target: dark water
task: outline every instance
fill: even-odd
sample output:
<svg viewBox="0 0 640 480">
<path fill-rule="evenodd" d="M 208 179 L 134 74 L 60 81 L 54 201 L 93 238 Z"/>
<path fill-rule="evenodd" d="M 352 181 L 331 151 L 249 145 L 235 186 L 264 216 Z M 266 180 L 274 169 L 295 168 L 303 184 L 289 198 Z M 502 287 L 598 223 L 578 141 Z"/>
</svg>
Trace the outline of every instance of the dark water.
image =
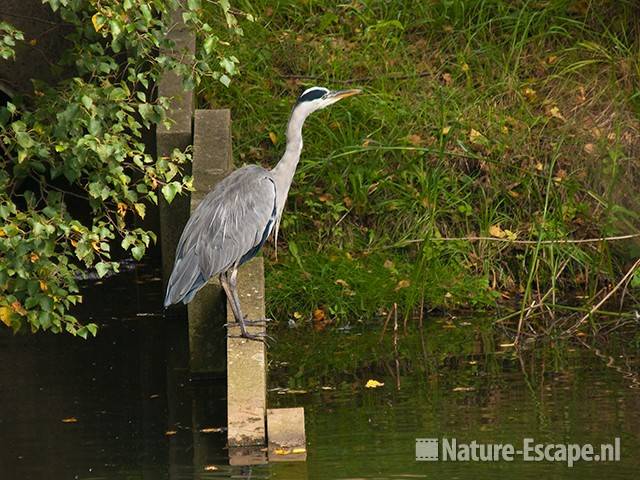
<svg viewBox="0 0 640 480">
<path fill-rule="evenodd" d="M 162 479 L 223 478 L 321 479 L 488 478 L 636 478 L 640 470 L 640 397 L 629 371 L 637 371 L 637 358 L 600 356 L 590 349 L 576 348 L 561 356 L 530 351 L 517 358 L 499 349 L 472 354 L 465 350 L 424 361 L 433 362 L 428 373 L 418 363 L 402 366 L 398 391 L 393 369 L 371 367 L 354 373 L 343 369 L 301 388 L 287 389 L 297 365 L 274 368 L 269 406 L 305 406 L 308 447 L 308 462 L 247 467 L 229 467 L 224 432 L 202 433 L 203 428 L 223 428 L 226 420 L 224 379 L 189 380 L 186 331 L 183 319 L 153 313 L 160 302 L 160 282 L 154 270 L 137 269 L 90 288 L 82 315 L 103 325 L 97 338 L 84 341 L 60 335 L 14 336 L 0 331 L 0 479 Z M 458 442 L 513 443 L 518 449 L 526 436 L 542 443 L 609 443 L 619 436 L 622 456 L 619 462 L 579 462 L 571 468 L 562 462 L 525 462 L 517 457 L 513 462 L 415 462 L 415 438 L 456 438 Z M 369 377 L 385 383 L 384 387 L 369 390 L 363 385 Z M 434 323 L 429 335 L 449 335 Z"/>
</svg>

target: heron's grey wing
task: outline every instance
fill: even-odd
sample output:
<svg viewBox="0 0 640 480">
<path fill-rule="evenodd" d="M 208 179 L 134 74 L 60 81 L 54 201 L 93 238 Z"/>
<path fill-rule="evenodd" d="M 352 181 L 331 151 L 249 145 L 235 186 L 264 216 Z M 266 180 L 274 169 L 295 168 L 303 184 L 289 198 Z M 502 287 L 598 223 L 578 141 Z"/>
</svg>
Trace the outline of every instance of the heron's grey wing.
<svg viewBox="0 0 640 480">
<path fill-rule="evenodd" d="M 235 171 L 218 184 L 200 203 L 186 225 L 177 248 L 175 265 L 168 285 L 165 305 L 182 301 L 187 304 L 199 289 L 213 276 L 247 260 L 251 256 L 255 255 L 273 229 L 276 213 L 276 195 L 275 184 L 269 171 L 257 166 L 247 166 Z"/>
</svg>

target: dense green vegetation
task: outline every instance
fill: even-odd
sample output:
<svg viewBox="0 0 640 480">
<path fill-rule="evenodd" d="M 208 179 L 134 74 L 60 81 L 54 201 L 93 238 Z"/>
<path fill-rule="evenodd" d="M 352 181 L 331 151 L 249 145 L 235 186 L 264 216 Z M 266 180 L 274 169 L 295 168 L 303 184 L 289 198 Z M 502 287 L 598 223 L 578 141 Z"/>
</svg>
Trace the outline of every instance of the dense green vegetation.
<svg viewBox="0 0 640 480">
<path fill-rule="evenodd" d="M 633 267 L 640 252 L 639 238 L 579 243 L 552 243 L 557 239 L 586 239 L 637 234 L 638 228 L 640 73 L 640 12 L 633 1 L 554 0 L 550 1 L 454 0 L 416 2 L 362 1 L 285 1 L 238 2 L 258 20 L 248 25 L 234 52 L 240 61 L 240 77 L 227 90 L 210 84 L 200 92 L 204 103 L 232 108 L 236 161 L 274 166 L 285 146 L 284 129 L 295 95 L 311 85 L 363 88 L 364 92 L 307 120 L 303 156 L 283 219 L 277 258 L 268 250 L 268 304 L 274 318 L 327 319 L 338 321 L 374 318 L 395 303 L 408 316 L 422 304 L 432 308 L 492 308 L 502 302 L 524 308 L 534 301 L 550 307 L 578 298 L 577 305 L 590 308 Z M 631 271 L 618 292 L 626 292 L 626 300 L 638 301 L 640 275 Z"/>
<path fill-rule="evenodd" d="M 62 78 L 55 86 L 35 81 L 33 90 L 23 86 L 28 93 L 14 98 L 0 109 L 0 321 L 13 329 L 64 331 L 84 337 L 96 333 L 96 324 L 82 325 L 68 310 L 82 299 L 77 283 L 86 270 L 95 269 L 100 277 L 119 268 L 110 255 L 114 249 L 122 248 L 139 260 L 156 237 L 155 233 L 139 226 L 149 206 L 157 203 L 160 195 L 171 201 L 175 195 L 191 186 L 189 177 L 181 175 L 189 156 L 177 151 L 168 158 L 156 158 L 146 151 L 143 134 L 164 120 L 169 99 L 157 98 L 154 88 L 162 72 L 171 71 L 183 77 L 186 87 L 192 87 L 205 77 L 228 85 L 238 60 L 227 52 L 225 39 L 241 32 L 227 0 L 216 2 L 213 17 L 222 20 L 215 33 L 210 25 L 201 20 L 201 1 L 185 1 L 184 23 L 207 38 L 194 56 L 180 52 L 174 57 L 166 53 L 175 47 L 165 34 L 174 24 L 171 15 L 180 3 L 176 0 L 44 0 L 52 9 L 52 18 L 69 24 L 68 49 L 60 59 L 51 59 Z M 0 22 L 0 58 L 9 59 L 16 56 L 18 42 L 35 41 L 5 22 Z"/>
</svg>

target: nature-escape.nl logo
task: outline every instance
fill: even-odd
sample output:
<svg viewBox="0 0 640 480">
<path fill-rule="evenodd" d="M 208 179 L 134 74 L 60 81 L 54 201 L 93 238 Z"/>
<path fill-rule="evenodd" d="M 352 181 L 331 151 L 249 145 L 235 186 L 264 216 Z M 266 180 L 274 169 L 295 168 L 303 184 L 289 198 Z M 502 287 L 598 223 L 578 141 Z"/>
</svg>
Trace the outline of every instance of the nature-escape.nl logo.
<svg viewBox="0 0 640 480">
<path fill-rule="evenodd" d="M 497 444 L 478 443 L 474 440 L 466 443 L 459 442 L 454 438 L 444 438 L 440 440 L 436 438 L 417 438 L 415 447 L 416 461 L 489 462 L 505 461 L 510 462 L 517 458 L 530 462 L 538 462 L 542 461 L 566 463 L 568 467 L 572 467 L 576 461 L 593 462 L 620 461 L 620 438 L 616 437 L 612 443 L 600 444 L 584 444 L 536 443 L 533 438 L 524 438 L 522 444 L 518 446 L 509 443 Z"/>
</svg>

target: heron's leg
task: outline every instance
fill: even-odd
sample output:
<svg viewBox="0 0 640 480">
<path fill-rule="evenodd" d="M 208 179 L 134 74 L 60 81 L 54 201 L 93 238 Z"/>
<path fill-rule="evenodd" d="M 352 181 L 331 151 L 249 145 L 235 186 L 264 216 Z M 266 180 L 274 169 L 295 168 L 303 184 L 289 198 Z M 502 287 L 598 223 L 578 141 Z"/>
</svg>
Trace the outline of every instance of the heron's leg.
<svg viewBox="0 0 640 480">
<path fill-rule="evenodd" d="M 233 268 L 230 273 L 223 273 L 221 276 L 221 281 L 226 294 L 231 305 L 234 316 L 239 324 L 241 332 L 241 337 L 251 339 L 264 341 L 269 336 L 265 333 L 261 333 L 253 334 L 248 332 L 246 328 L 247 324 L 251 324 L 245 318 L 241 310 L 240 300 L 237 291 L 237 268 Z M 222 280 L 222 276 L 226 277 Z"/>
<path fill-rule="evenodd" d="M 265 324 L 272 320 L 267 318 L 255 320 L 248 320 L 247 316 L 241 314 L 240 300 L 237 293 L 237 268 L 234 268 L 231 272 L 229 276 L 228 280 L 232 294 L 234 298 L 233 300 L 237 306 L 237 310 L 242 316 L 244 325 L 259 326 L 265 326 Z"/>
<path fill-rule="evenodd" d="M 236 322 L 241 323 L 242 315 L 240 310 L 239 310 L 234 298 L 233 293 L 230 288 L 229 283 L 226 272 L 224 272 L 219 275 L 220 282 L 225 292 L 227 298 L 232 309 Z"/>
</svg>

